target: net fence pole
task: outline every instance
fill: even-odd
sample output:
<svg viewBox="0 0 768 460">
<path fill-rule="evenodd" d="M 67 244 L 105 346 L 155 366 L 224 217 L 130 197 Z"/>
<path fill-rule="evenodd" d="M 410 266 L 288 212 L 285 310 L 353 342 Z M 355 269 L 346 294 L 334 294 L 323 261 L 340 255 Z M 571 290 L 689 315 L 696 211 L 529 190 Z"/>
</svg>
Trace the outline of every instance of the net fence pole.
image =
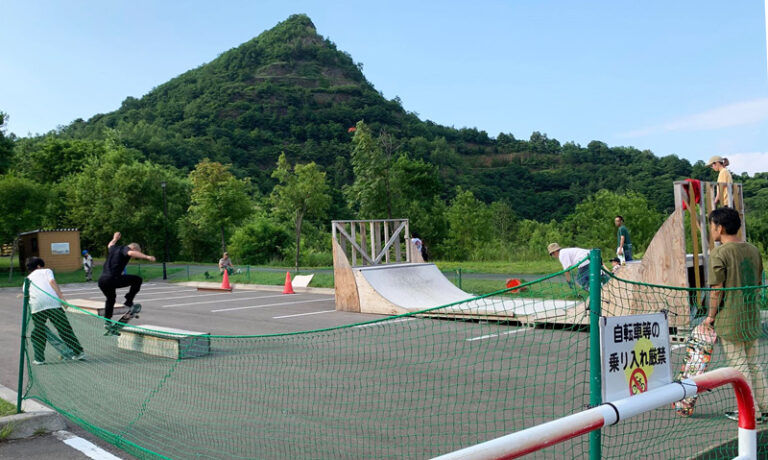
<svg viewBox="0 0 768 460">
<path fill-rule="evenodd" d="M 22 317 L 21 337 L 18 379 L 17 392 L 17 413 L 21 413 L 23 381 L 24 375 L 24 361 L 26 342 L 26 332 L 28 319 L 29 305 L 29 288 L 30 280 L 25 277 L 24 286 L 24 295 Z"/>
<path fill-rule="evenodd" d="M 590 273 L 589 284 L 590 288 L 589 295 L 590 329 L 590 407 L 596 407 L 602 404 L 601 359 L 599 329 L 599 323 L 601 312 L 601 254 L 599 249 L 592 249 L 589 255 Z M 601 430 L 597 429 L 589 434 L 589 448 L 591 460 L 600 460 L 602 455 L 601 444 Z"/>
</svg>

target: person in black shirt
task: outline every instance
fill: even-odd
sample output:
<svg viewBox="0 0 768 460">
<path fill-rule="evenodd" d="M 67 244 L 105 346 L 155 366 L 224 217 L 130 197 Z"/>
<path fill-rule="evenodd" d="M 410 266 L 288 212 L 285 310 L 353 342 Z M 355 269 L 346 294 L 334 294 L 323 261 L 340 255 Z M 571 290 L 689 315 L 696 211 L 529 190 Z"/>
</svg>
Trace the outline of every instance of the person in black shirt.
<svg viewBox="0 0 768 460">
<path fill-rule="evenodd" d="M 137 243 L 131 243 L 126 246 L 116 245 L 121 236 L 121 232 L 116 232 L 108 245 L 108 252 L 101 276 L 98 282 L 99 287 L 106 297 L 104 317 L 111 320 L 116 299 L 116 288 L 131 286 L 125 297 L 125 305 L 129 307 L 133 305 L 133 300 L 140 289 L 143 280 L 140 276 L 123 274 L 126 266 L 132 257 L 148 260 L 152 262 L 156 260 L 154 256 L 143 254 L 140 247 Z M 107 327 L 111 326 L 108 321 Z"/>
</svg>

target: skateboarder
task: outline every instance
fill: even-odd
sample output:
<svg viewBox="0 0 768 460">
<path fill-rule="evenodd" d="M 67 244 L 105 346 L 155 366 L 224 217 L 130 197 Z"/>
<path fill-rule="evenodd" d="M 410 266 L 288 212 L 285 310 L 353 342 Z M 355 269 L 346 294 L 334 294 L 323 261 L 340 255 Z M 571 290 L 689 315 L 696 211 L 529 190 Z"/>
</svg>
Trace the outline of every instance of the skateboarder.
<svg viewBox="0 0 768 460">
<path fill-rule="evenodd" d="M 121 237 L 121 232 L 116 232 L 108 245 L 108 251 L 106 260 L 104 264 L 102 274 L 98 282 L 99 287 L 106 297 L 104 317 L 111 320 L 116 300 L 116 288 L 131 287 L 126 295 L 124 304 L 128 307 L 132 307 L 134 298 L 139 291 L 142 283 L 142 278 L 134 275 L 122 274 L 131 258 L 136 258 L 148 260 L 152 262 L 156 260 L 154 256 L 147 255 L 141 252 L 141 247 L 136 243 L 131 243 L 125 247 L 117 244 Z M 108 320 L 105 326 L 109 332 L 112 325 Z"/>
<path fill-rule="evenodd" d="M 30 280 L 29 291 L 29 305 L 34 326 L 31 336 L 34 353 L 33 365 L 45 364 L 45 350 L 48 339 L 46 323 L 49 319 L 55 327 L 68 350 L 62 353 L 63 357 L 70 357 L 75 360 L 81 360 L 85 358 L 83 348 L 74 333 L 64 311 L 61 307 L 61 302 L 64 297 L 54 278 L 52 270 L 46 269 L 44 260 L 38 257 L 32 257 L 27 260 L 27 270 L 31 273 L 26 277 Z"/>
</svg>

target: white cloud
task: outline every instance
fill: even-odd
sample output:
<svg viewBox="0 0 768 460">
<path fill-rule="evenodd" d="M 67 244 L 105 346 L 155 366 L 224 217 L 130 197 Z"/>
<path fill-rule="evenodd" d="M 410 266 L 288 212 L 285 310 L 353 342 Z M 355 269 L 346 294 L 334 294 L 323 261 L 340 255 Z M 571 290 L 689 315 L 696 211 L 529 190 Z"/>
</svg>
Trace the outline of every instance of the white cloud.
<svg viewBox="0 0 768 460">
<path fill-rule="evenodd" d="M 760 172 L 768 172 L 768 152 L 756 152 L 752 153 L 720 154 L 728 159 L 730 163 L 728 169 L 733 172 L 741 174 L 745 172 L 751 175 Z"/>
<path fill-rule="evenodd" d="M 634 130 L 620 134 L 621 137 L 642 137 L 655 134 L 679 131 L 693 131 L 708 130 L 752 124 L 768 119 L 768 98 L 761 98 L 727 105 L 690 115 L 658 125 Z"/>
</svg>

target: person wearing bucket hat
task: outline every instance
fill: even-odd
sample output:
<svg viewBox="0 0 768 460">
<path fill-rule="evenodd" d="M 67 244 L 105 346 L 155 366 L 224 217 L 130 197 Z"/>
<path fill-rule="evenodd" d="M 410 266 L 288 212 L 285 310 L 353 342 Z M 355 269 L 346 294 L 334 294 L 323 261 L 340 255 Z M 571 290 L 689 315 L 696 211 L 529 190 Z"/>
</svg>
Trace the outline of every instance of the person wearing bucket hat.
<svg viewBox="0 0 768 460">
<path fill-rule="evenodd" d="M 82 250 L 82 261 L 84 272 L 85 270 L 86 281 L 92 281 L 93 260 L 92 257 L 87 250 Z"/>
<path fill-rule="evenodd" d="M 728 159 L 715 155 L 710 158 L 707 164 L 707 166 L 718 172 L 717 185 L 714 202 L 716 206 L 719 201 L 722 206 L 730 206 L 729 193 L 728 187 L 733 181 L 731 174 L 726 168 L 729 164 Z"/>
<path fill-rule="evenodd" d="M 568 270 L 564 274 L 569 285 L 573 285 L 571 278 L 571 268 L 578 266 L 576 277 L 576 281 L 584 290 L 589 291 L 589 251 L 581 248 L 561 248 L 558 243 L 550 243 L 547 248 L 549 255 L 559 260 L 564 270 Z"/>
</svg>

